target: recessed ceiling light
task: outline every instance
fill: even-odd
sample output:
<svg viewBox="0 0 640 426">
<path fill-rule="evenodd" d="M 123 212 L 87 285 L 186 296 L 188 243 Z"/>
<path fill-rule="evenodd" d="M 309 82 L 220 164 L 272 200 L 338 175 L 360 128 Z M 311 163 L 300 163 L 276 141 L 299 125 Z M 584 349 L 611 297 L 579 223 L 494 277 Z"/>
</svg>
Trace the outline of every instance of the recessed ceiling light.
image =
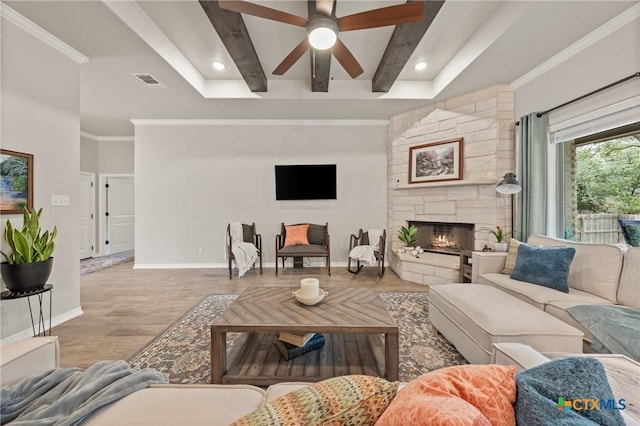
<svg viewBox="0 0 640 426">
<path fill-rule="evenodd" d="M 425 62 L 417 62 L 414 67 L 416 71 L 421 71 L 427 68 L 427 63 Z"/>
<path fill-rule="evenodd" d="M 225 69 L 226 67 L 227 66 L 223 63 L 218 61 L 213 61 L 212 64 L 213 68 L 220 71 Z"/>
</svg>

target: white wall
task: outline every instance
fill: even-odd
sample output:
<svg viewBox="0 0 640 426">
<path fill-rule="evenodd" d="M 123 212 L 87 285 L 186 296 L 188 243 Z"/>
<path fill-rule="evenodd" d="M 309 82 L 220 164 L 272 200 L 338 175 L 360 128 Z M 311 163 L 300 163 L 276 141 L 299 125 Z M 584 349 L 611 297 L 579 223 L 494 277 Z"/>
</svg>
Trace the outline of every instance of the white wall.
<svg viewBox="0 0 640 426">
<path fill-rule="evenodd" d="M 640 70 L 640 20 L 637 19 L 621 28 L 584 50 L 580 52 L 521 87 L 515 90 L 516 118 L 533 112 L 547 110 L 633 74 Z"/>
<path fill-rule="evenodd" d="M 102 140 L 98 142 L 99 151 L 98 149 L 99 172 L 102 174 L 134 174 L 134 141 L 133 140 L 119 140 L 115 141 L 109 140 Z"/>
<path fill-rule="evenodd" d="M 58 226 L 57 248 L 54 254 L 54 266 L 49 282 L 55 285 L 52 293 L 54 323 L 58 320 L 80 313 L 78 218 L 78 185 L 80 133 L 79 116 L 79 65 L 58 51 L 52 48 L 3 19 L 1 29 L 2 102 L 1 123 L 2 148 L 34 154 L 34 208 L 44 207 L 42 225 L 46 230 Z M 31 325 L 26 300 L 2 301 L 1 320 L 1 335 L 3 339 L 27 331 L 31 334 Z M 70 195 L 70 206 L 52 207 L 50 203 L 52 194 Z M 21 216 L 11 215 L 2 218 L 21 222 Z M 45 307 L 45 314 L 48 321 L 48 302 Z"/>
<path fill-rule="evenodd" d="M 280 223 L 290 224 L 299 222 L 328 223 L 332 246 L 332 264 L 346 263 L 349 237 L 360 228 L 384 228 L 386 220 L 387 123 L 360 125 L 301 125 L 290 123 L 271 125 L 153 125 L 135 121 L 136 213 L 136 267 L 172 265 L 195 266 L 225 265 L 224 240 L 226 225 L 230 222 L 255 222 L 259 233 L 263 236 L 263 258 L 266 264 L 274 264 L 275 235 L 280 231 Z M 275 201 L 275 164 L 326 164 L 337 164 L 337 200 L 313 201 Z M 197 253 L 201 246 L 204 254 Z"/>
<path fill-rule="evenodd" d="M 105 140 L 95 139 L 85 136 L 81 136 L 80 157 L 80 167 L 81 171 L 99 174 L 134 174 L 134 144 L 133 137 L 129 140 Z"/>
<path fill-rule="evenodd" d="M 80 171 L 85 172 L 98 174 L 99 168 L 99 147 L 97 141 L 86 137 L 81 135 L 80 146 Z"/>
</svg>

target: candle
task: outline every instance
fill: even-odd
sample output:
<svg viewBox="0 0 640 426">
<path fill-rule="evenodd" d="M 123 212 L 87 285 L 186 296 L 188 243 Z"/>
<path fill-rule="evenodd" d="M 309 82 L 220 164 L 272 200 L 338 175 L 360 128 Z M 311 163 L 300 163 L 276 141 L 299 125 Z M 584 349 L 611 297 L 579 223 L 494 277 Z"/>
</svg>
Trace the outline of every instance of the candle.
<svg viewBox="0 0 640 426">
<path fill-rule="evenodd" d="M 310 298 L 315 297 L 319 294 L 319 280 L 314 278 L 306 278 L 301 280 L 300 285 L 301 283 L 301 288 L 298 294 L 302 297 L 306 298 Z"/>
</svg>

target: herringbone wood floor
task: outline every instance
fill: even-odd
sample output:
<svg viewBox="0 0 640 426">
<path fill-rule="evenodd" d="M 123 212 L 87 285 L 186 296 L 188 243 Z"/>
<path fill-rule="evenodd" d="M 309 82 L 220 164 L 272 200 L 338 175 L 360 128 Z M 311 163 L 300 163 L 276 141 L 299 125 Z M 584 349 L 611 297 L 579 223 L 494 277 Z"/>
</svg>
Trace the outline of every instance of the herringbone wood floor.
<svg viewBox="0 0 640 426">
<path fill-rule="evenodd" d="M 344 268 L 332 268 L 332 276 L 327 276 L 325 268 L 284 269 L 277 278 L 273 268 L 265 268 L 262 276 L 257 270 L 248 272 L 244 277 L 238 279 L 236 269 L 233 280 L 228 280 L 228 269 L 139 270 L 134 270 L 132 261 L 81 277 L 81 304 L 84 314 L 54 328 L 51 333 L 59 337 L 61 349 L 61 366 L 85 368 L 100 360 L 128 359 L 209 294 L 237 294 L 250 287 L 298 286 L 302 277 L 318 277 L 322 287 L 370 287 L 382 292 L 409 291 L 426 291 L 426 286 L 402 280 L 388 267 L 382 279 L 377 278 L 374 267 L 366 267 L 357 275 L 353 275 Z"/>
</svg>

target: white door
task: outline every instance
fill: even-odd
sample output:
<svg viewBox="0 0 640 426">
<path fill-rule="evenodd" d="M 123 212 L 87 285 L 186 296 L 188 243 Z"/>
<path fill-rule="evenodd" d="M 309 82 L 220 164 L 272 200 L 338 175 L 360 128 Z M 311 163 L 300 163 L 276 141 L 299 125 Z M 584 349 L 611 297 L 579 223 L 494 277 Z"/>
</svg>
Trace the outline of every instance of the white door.
<svg viewBox="0 0 640 426">
<path fill-rule="evenodd" d="M 95 216 L 94 212 L 95 206 L 95 175 L 91 173 L 84 173 L 80 172 L 79 208 L 80 212 L 80 260 L 94 256 L 95 236 Z"/>
<path fill-rule="evenodd" d="M 134 249 L 134 181 L 133 177 L 108 177 L 106 181 L 106 203 L 107 225 L 106 230 L 107 242 L 107 254 L 111 254 Z"/>
</svg>

